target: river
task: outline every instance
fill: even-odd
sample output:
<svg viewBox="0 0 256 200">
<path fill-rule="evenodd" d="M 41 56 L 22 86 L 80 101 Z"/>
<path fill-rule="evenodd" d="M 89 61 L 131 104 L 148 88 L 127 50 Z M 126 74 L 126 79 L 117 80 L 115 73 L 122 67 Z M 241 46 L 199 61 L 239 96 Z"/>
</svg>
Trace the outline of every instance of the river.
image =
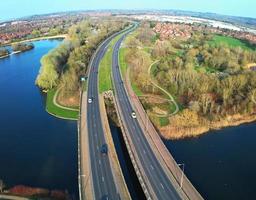
<svg viewBox="0 0 256 200">
<path fill-rule="evenodd" d="M 41 57 L 60 43 L 60 40 L 46 40 L 34 42 L 35 47 L 33 50 L 19 54 L 12 55 L 8 58 L 0 59 L 0 109 L 1 113 L 0 118 L 0 178 L 4 181 L 8 188 L 19 184 L 36 187 L 41 187 L 49 189 L 54 189 L 67 190 L 76 197 L 77 195 L 77 170 L 77 129 L 76 122 L 58 119 L 48 114 L 45 110 L 45 97 L 35 85 L 35 80 L 39 70 Z"/>
</svg>

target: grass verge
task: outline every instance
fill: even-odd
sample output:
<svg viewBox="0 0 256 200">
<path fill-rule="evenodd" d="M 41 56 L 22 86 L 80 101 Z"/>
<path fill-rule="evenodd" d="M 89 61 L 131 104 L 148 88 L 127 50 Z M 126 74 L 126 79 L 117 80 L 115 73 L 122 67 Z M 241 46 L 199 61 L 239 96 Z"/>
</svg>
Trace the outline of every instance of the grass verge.
<svg viewBox="0 0 256 200">
<path fill-rule="evenodd" d="M 63 119 L 73 120 L 77 120 L 78 118 L 79 113 L 78 111 L 74 111 L 58 107 L 58 106 L 54 104 L 54 97 L 57 90 L 56 88 L 49 90 L 47 94 L 46 109 L 48 113 L 56 117 Z"/>
<path fill-rule="evenodd" d="M 143 94 L 143 93 L 137 85 L 133 82 L 131 82 L 131 83 L 133 90 L 137 96 L 142 96 Z"/>
<path fill-rule="evenodd" d="M 113 48 L 115 44 L 122 35 L 118 35 L 120 36 L 115 37 L 111 42 L 108 48 L 106 53 L 100 63 L 99 74 L 99 92 L 102 93 L 104 92 L 112 89 L 111 74 L 112 60 Z"/>
<path fill-rule="evenodd" d="M 119 52 L 119 60 L 121 71 L 123 77 L 125 77 L 125 76 L 127 69 L 128 66 L 125 60 L 126 50 L 128 49 L 124 48 L 121 48 Z"/>
</svg>

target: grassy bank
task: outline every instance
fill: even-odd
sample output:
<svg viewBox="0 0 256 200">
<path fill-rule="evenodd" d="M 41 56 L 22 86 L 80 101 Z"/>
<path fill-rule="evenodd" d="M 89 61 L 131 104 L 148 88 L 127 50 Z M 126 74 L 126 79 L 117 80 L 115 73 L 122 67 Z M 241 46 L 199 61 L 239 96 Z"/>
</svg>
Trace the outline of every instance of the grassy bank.
<svg viewBox="0 0 256 200">
<path fill-rule="evenodd" d="M 73 120 L 77 120 L 78 118 L 79 113 L 78 111 L 68 110 L 70 109 L 65 109 L 56 105 L 54 102 L 54 97 L 57 91 L 56 89 L 51 89 L 47 94 L 46 109 L 48 113 L 55 116 L 59 118 Z"/>
<path fill-rule="evenodd" d="M 102 93 L 104 92 L 112 89 L 111 77 L 111 73 L 112 61 L 113 48 L 116 42 L 120 39 L 121 35 L 115 37 L 111 42 L 108 48 L 106 53 L 100 63 L 99 74 L 99 92 Z"/>
</svg>

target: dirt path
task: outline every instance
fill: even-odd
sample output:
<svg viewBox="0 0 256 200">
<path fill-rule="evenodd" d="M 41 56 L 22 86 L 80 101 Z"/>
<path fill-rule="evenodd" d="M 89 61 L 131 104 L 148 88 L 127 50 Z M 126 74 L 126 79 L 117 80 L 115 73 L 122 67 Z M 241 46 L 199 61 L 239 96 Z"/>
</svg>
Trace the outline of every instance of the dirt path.
<svg viewBox="0 0 256 200">
<path fill-rule="evenodd" d="M 174 112 L 168 116 L 172 116 L 178 113 L 179 111 L 179 107 L 177 103 L 174 99 L 172 95 L 166 90 L 157 84 L 153 77 L 151 75 L 151 70 L 154 65 L 155 64 L 159 62 L 159 60 L 158 60 L 154 62 L 150 65 L 150 66 L 148 70 L 148 74 L 150 78 L 150 82 L 156 87 L 162 91 L 169 97 L 171 102 L 175 105 L 176 108 Z"/>
<path fill-rule="evenodd" d="M 58 94 L 61 89 L 60 87 L 56 92 L 54 96 L 53 101 L 54 105 L 63 109 L 73 111 L 79 111 L 79 109 L 72 108 L 63 106 L 61 105 L 57 102 L 57 98 Z"/>
</svg>

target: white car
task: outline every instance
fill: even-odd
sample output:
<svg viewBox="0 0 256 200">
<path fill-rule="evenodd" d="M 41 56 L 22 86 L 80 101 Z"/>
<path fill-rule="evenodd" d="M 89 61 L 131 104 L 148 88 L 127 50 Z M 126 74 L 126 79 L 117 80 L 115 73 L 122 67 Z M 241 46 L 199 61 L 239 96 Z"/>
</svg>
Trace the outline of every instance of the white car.
<svg viewBox="0 0 256 200">
<path fill-rule="evenodd" d="M 93 103 L 92 102 L 92 98 L 89 98 L 88 101 L 89 104 Z"/>
<path fill-rule="evenodd" d="M 133 119 L 134 119 L 138 118 L 136 117 L 136 113 L 134 112 L 132 112 L 132 115 L 131 115 Z"/>
</svg>

